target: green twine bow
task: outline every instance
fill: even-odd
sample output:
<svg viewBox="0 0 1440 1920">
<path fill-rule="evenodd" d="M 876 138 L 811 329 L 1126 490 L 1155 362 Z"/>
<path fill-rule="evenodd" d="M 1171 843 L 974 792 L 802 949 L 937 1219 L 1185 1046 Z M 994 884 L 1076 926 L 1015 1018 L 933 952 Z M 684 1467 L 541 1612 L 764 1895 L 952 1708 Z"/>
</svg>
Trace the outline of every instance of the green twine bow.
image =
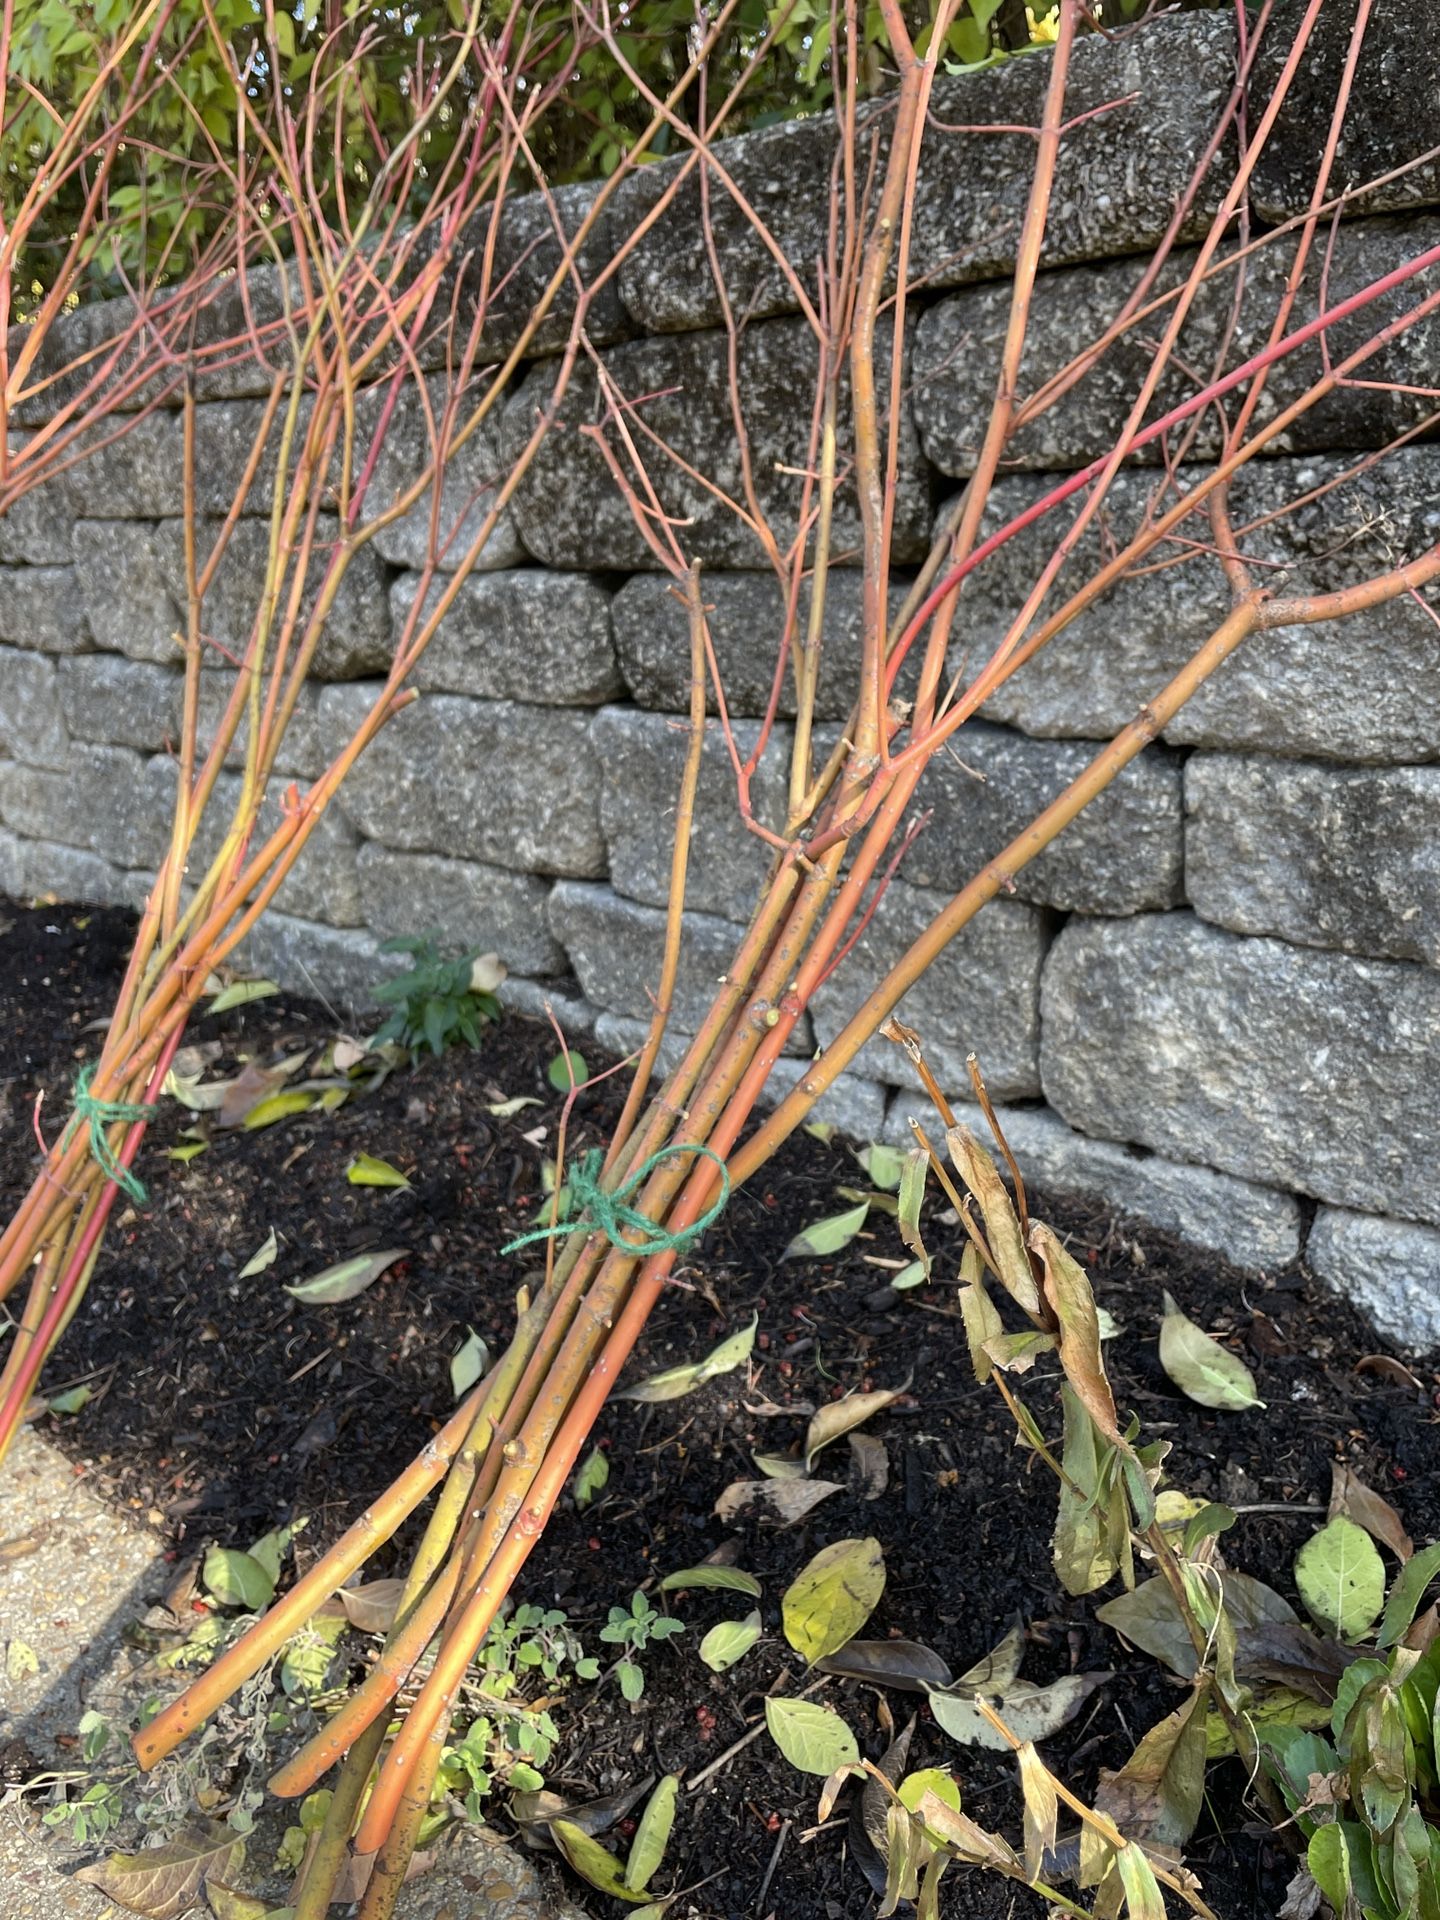
<svg viewBox="0 0 1440 1920">
<path fill-rule="evenodd" d="M 147 1104 L 100 1100 L 91 1094 L 89 1088 L 95 1070 L 92 1065 L 82 1068 L 76 1079 L 73 1099 L 74 1111 L 64 1136 L 64 1144 L 68 1144 L 78 1126 L 87 1128 L 91 1155 L 100 1167 L 107 1180 L 119 1187 L 136 1205 L 145 1205 L 148 1196 L 144 1185 L 130 1169 L 120 1164 L 110 1144 L 107 1129 L 114 1124 L 150 1120 L 154 1109 Z"/>
<path fill-rule="evenodd" d="M 692 1143 L 678 1143 L 655 1152 L 616 1189 L 608 1192 L 600 1184 L 601 1152 L 593 1149 L 567 1176 L 573 1202 L 570 1218 L 550 1226 L 535 1229 L 504 1245 L 501 1253 L 508 1254 L 533 1243 L 572 1234 L 587 1213 L 594 1228 L 604 1232 L 613 1246 L 640 1257 L 687 1249 L 719 1217 L 729 1199 L 730 1179 L 722 1158 L 708 1147 Z M 674 1232 L 666 1231 L 627 1201 L 655 1167 L 676 1154 L 687 1154 L 711 1160 L 720 1170 L 720 1195 L 706 1212 L 691 1225 Z M 621 1238 L 622 1231 L 642 1236 L 639 1240 Z"/>
</svg>

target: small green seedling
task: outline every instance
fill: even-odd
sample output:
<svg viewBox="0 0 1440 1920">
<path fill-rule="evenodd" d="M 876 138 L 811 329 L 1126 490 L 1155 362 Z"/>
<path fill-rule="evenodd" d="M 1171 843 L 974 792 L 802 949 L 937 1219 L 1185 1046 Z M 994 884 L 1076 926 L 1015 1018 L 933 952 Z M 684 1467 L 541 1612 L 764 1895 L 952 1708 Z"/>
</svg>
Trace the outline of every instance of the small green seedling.
<svg viewBox="0 0 1440 1920">
<path fill-rule="evenodd" d="M 437 1056 L 459 1041 L 478 1048 L 482 1027 L 499 1018 L 501 1008 L 494 991 L 505 977 L 505 969 L 494 954 L 481 955 L 472 950 L 452 958 L 443 957 L 434 932 L 416 936 L 400 936 L 382 943 L 380 951 L 410 955 L 410 970 L 380 984 L 374 990 L 375 999 L 393 1009 L 375 1036 L 374 1045 L 395 1041 L 416 1057 L 427 1049 Z"/>
<path fill-rule="evenodd" d="M 637 1657 L 653 1642 L 658 1642 L 684 1631 L 684 1623 L 653 1608 L 640 1590 L 635 1590 L 629 1609 L 618 1606 L 610 1608 L 608 1622 L 600 1631 L 600 1640 L 625 1650 L 615 1669 L 624 1698 L 632 1703 L 641 1699 L 644 1689 L 644 1675 Z"/>
</svg>

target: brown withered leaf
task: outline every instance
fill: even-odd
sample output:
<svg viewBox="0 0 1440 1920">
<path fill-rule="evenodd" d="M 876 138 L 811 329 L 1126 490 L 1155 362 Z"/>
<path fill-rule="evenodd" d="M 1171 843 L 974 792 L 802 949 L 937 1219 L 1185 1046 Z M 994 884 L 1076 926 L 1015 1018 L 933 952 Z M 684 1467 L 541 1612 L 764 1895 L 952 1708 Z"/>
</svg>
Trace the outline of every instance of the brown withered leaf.
<svg viewBox="0 0 1440 1920">
<path fill-rule="evenodd" d="M 393 1623 L 405 1582 L 399 1578 L 383 1578 L 348 1588 L 340 1588 L 333 1597 L 343 1610 L 351 1625 L 362 1632 L 385 1633 Z"/>
<path fill-rule="evenodd" d="M 910 1692 L 928 1692 L 932 1687 L 949 1688 L 954 1684 L 947 1663 L 929 1647 L 907 1639 L 867 1640 L 856 1639 L 816 1663 L 816 1670 L 869 1684 Z"/>
<path fill-rule="evenodd" d="M 715 1515 L 728 1522 L 752 1507 L 781 1526 L 795 1524 L 822 1501 L 844 1489 L 843 1483 L 799 1478 L 739 1481 L 732 1483 L 723 1490 L 714 1508 Z"/>
<path fill-rule="evenodd" d="M 850 1481 L 853 1490 L 866 1501 L 876 1500 L 886 1492 L 889 1482 L 889 1458 L 884 1442 L 877 1438 L 852 1432 L 847 1438 L 852 1456 Z"/>
<path fill-rule="evenodd" d="M 228 1083 L 223 1100 L 216 1113 L 215 1124 L 218 1129 L 229 1130 L 241 1127 L 249 1113 L 262 1101 L 282 1087 L 289 1076 L 284 1066 L 266 1068 L 252 1061 L 244 1066 L 237 1077 Z"/>
<path fill-rule="evenodd" d="M 890 1833 L 890 1820 L 894 1799 L 873 1775 L 867 1779 L 863 1792 L 851 1800 L 848 1824 L 848 1840 L 853 1857 L 874 1892 L 882 1896 L 886 1891 Z M 913 1718 L 894 1738 L 876 1765 L 880 1773 L 895 1788 L 905 1775 L 917 1719 Z"/>
<path fill-rule="evenodd" d="M 1235 1669 L 1238 1676 L 1271 1680 L 1324 1703 L 1333 1703 L 1341 1673 L 1359 1655 L 1335 1641 L 1321 1637 L 1299 1623 L 1268 1622 L 1236 1631 Z"/>
<path fill-rule="evenodd" d="M 890 1405 L 908 1391 L 910 1381 L 908 1376 L 899 1388 L 850 1393 L 838 1400 L 823 1404 L 811 1419 L 805 1437 L 803 1471 L 809 1474 L 820 1451 Z"/>
<path fill-rule="evenodd" d="M 246 1842 L 232 1828 L 209 1819 L 189 1819 L 168 1843 L 133 1854 L 115 1853 L 103 1862 L 81 1869 L 75 1877 L 102 1890 L 117 1904 L 150 1920 L 178 1920 L 199 1902 L 205 1882 L 212 1877 L 225 1883 L 233 1879 L 243 1863 Z"/>
<path fill-rule="evenodd" d="M 954 1683 L 955 1688 L 1002 1695 L 1013 1685 L 1020 1671 L 1025 1645 L 1023 1628 L 1017 1624 L 1007 1632 L 1000 1642 L 960 1676 Z"/>
<path fill-rule="evenodd" d="M 230 1887 L 214 1879 L 206 1882 L 205 1891 L 210 1911 L 216 1920 L 265 1920 L 272 1910 L 268 1902 L 242 1890 Z"/>
<path fill-rule="evenodd" d="M 1400 1643 L 1409 1650 L 1425 1653 L 1440 1632 L 1440 1611 L 1433 1602 L 1413 1623 Z"/>
<path fill-rule="evenodd" d="M 1323 1894 L 1307 1867 L 1301 1866 L 1287 1885 L 1285 1899 L 1277 1915 L 1277 1920 L 1315 1920 L 1322 1908 Z"/>
<path fill-rule="evenodd" d="M 1157 1577 L 1102 1604 L 1096 1611 L 1096 1617 L 1185 1679 L 1193 1678 L 1196 1668 L 1194 1648 L 1171 1591 L 1163 1578 Z M 1224 1609 L 1238 1633 L 1268 1624 L 1298 1625 L 1297 1615 L 1284 1598 L 1256 1578 L 1231 1571 L 1224 1574 Z"/>
<path fill-rule="evenodd" d="M 372 1876 L 377 1853 L 356 1854 L 352 1852 L 347 1854 L 337 1875 L 330 1898 L 331 1905 L 343 1905 L 361 1900 Z M 407 1866 L 404 1878 L 406 1884 L 428 1871 L 437 1856 L 434 1850 L 414 1852 Z"/>
<path fill-rule="evenodd" d="M 652 1772 L 635 1783 L 604 1796 L 575 1803 L 563 1795 L 547 1789 L 516 1794 L 511 1800 L 511 1810 L 528 1844 L 541 1849 L 554 1847 L 547 1828 L 556 1818 L 563 1818 L 592 1838 L 599 1837 L 623 1820 L 656 1785 L 656 1777 Z"/>
<path fill-rule="evenodd" d="M 1087 1275 L 1066 1251 L 1050 1228 L 1038 1222 L 1031 1231 L 1030 1246 L 1042 1263 L 1045 1298 L 1060 1328 L 1060 1359 L 1069 1383 L 1102 1433 L 1115 1444 L 1122 1444 L 1113 1395 L 1105 1372 L 1099 1316 Z"/>
<path fill-rule="evenodd" d="M 1203 1805 L 1206 1758 L 1205 1705 L 1210 1690 L 1208 1681 L 1194 1690 L 1186 1702 L 1145 1734 L 1124 1766 L 1115 1773 L 1103 1768 L 1094 1804 L 1131 1840 L 1180 1848 L 1192 1836 Z"/>
<path fill-rule="evenodd" d="M 1376 1353 L 1363 1356 L 1355 1364 L 1354 1370 L 1358 1373 L 1374 1373 L 1403 1387 L 1408 1387 L 1423 1395 L 1426 1391 L 1424 1385 L 1412 1370 L 1390 1355 Z"/>
<path fill-rule="evenodd" d="M 1343 1514 L 1360 1526 L 1380 1544 L 1390 1549 L 1404 1565 L 1414 1554 L 1414 1544 L 1404 1527 L 1401 1517 L 1393 1505 L 1372 1489 L 1344 1463 L 1332 1462 L 1332 1484 L 1328 1510 L 1329 1519 Z"/>
<path fill-rule="evenodd" d="M 1001 1282 L 1018 1304 L 1033 1320 L 1043 1323 L 1044 1317 L 1039 1293 L 1012 1202 L 994 1162 L 967 1129 L 955 1125 L 947 1130 L 947 1148 L 954 1164 L 977 1201 L 984 1219 L 986 1240 Z"/>
</svg>

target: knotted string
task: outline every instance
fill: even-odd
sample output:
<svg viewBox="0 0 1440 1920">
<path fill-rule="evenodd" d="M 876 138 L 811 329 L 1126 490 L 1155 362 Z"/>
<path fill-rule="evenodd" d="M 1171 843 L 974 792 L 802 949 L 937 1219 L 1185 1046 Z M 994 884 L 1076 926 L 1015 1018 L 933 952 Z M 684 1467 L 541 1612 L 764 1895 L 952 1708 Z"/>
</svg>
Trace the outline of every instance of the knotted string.
<svg viewBox="0 0 1440 1920">
<path fill-rule="evenodd" d="M 137 1205 L 145 1205 L 148 1196 L 145 1186 L 132 1171 L 120 1163 L 110 1145 L 107 1129 L 116 1124 L 150 1120 L 154 1109 L 148 1104 L 101 1100 L 88 1092 L 95 1068 L 87 1064 L 77 1075 L 73 1099 L 74 1110 L 65 1132 L 63 1144 L 68 1144 L 78 1126 L 88 1130 L 90 1152 L 108 1181 L 116 1185 Z"/>
<path fill-rule="evenodd" d="M 568 1218 L 553 1225 L 534 1229 L 501 1248 L 506 1255 L 534 1243 L 573 1233 L 588 1214 L 591 1227 L 604 1233 L 615 1248 L 640 1257 L 675 1251 L 683 1252 L 717 1220 L 729 1199 L 730 1179 L 722 1158 L 710 1148 L 694 1143 L 676 1143 L 654 1153 L 617 1188 L 609 1192 L 600 1185 L 601 1154 L 598 1149 L 590 1151 L 568 1174 L 571 1203 Z M 670 1233 L 626 1202 L 656 1166 L 676 1154 L 687 1154 L 711 1160 L 720 1171 L 721 1189 L 716 1201 L 691 1225 Z M 621 1238 L 623 1232 L 641 1235 L 639 1240 Z"/>
</svg>

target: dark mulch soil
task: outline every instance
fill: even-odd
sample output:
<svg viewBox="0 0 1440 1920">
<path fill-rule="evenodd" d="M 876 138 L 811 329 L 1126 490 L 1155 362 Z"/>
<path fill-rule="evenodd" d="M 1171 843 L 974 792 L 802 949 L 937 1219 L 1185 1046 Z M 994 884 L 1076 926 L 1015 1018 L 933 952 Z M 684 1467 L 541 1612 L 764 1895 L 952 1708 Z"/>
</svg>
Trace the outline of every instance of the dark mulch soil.
<svg viewBox="0 0 1440 1920">
<path fill-rule="evenodd" d="M 98 1392 L 76 1418 L 46 1418 L 47 1433 L 89 1469 L 93 1483 L 162 1532 L 180 1559 L 212 1541 L 241 1544 L 293 1514 L 310 1515 L 307 1556 L 335 1536 L 450 1411 L 448 1360 L 471 1326 L 497 1348 L 508 1334 L 523 1263 L 498 1249 L 536 1219 L 559 1103 L 544 1074 L 555 1043 L 544 1027 L 508 1018 L 480 1050 L 426 1063 L 338 1113 L 217 1140 L 188 1167 L 161 1157 L 190 1117 L 167 1102 L 142 1158 L 151 1204 L 119 1215 L 90 1294 L 49 1371 L 51 1391 L 85 1378 Z M 869 1429 L 887 1445 L 891 1484 L 880 1499 L 838 1493 L 797 1529 L 741 1526 L 738 1559 L 764 1580 L 767 1628 L 790 1577 L 825 1542 L 864 1533 L 882 1541 L 889 1583 L 870 1632 L 923 1638 L 961 1672 L 1020 1617 L 1028 1630 L 1028 1677 L 1107 1667 L 1116 1677 L 1045 1751 L 1056 1771 L 1085 1793 L 1177 1699 L 1168 1680 L 1093 1623 L 1093 1604 L 1064 1596 L 1049 1566 L 1054 1487 L 1017 1449 L 1003 1407 L 971 1379 L 950 1287 L 895 1297 L 867 1255 L 899 1254 L 887 1220 L 833 1262 L 780 1262 L 787 1240 L 860 1178 L 849 1153 L 802 1136 L 733 1201 L 690 1276 L 661 1303 L 634 1365 L 638 1374 L 690 1359 L 758 1313 L 757 1367 L 661 1407 L 611 1406 L 598 1429 L 613 1466 L 606 1495 L 583 1515 L 567 1500 L 525 1570 L 524 1597 L 564 1606 L 584 1634 L 639 1583 L 702 1559 L 728 1537 L 711 1512 L 723 1487 L 753 1474 L 751 1451 L 788 1447 L 804 1420 L 772 1410 L 908 1380 L 911 1394 Z M 1108 1349 L 1118 1395 L 1172 1451 L 1174 1482 L 1247 1510 L 1226 1543 L 1231 1561 L 1290 1590 L 1289 1569 L 1341 1457 L 1396 1503 L 1416 1536 L 1432 1536 L 1440 1507 L 1440 1431 L 1431 1390 L 1356 1364 L 1376 1343 L 1355 1316 L 1296 1276 L 1249 1281 L 1164 1239 L 1040 1197 L 1035 1208 L 1062 1230 L 1126 1335 Z M 793 1773 L 762 1736 L 685 1803 L 665 1873 L 699 1889 L 674 1910 L 708 1920 L 840 1920 L 872 1906 L 838 1825 L 814 1836 L 816 1782 Z M 36 1163 L 30 1112 L 39 1087 L 47 1137 L 120 975 L 129 923 L 122 913 L 0 905 L 0 1190 L 13 1205 Z M 710 1676 L 692 1650 L 707 1626 L 743 1611 L 734 1595 L 691 1593 L 677 1603 L 690 1631 L 650 1657 L 645 1701 L 632 1711 L 611 1684 L 567 1704 L 555 1781 L 606 1791 L 643 1768 L 696 1775 L 752 1725 L 761 1694 L 792 1659 L 776 1633 L 726 1677 Z M 1275 1913 L 1292 1865 L 1246 1806 L 1234 1769 L 1219 1772 L 1190 1856 L 1217 1914 L 1237 1920 Z M 1255 1370 L 1268 1410 L 1218 1416 L 1185 1402 L 1160 1372 L 1153 1341 L 1163 1285 L 1205 1326 L 1226 1334 Z M 322 1008 L 275 998 L 200 1024 L 234 1055 L 321 1041 L 334 1024 Z M 1015 1832 L 1019 1805 L 1008 1759 L 947 1746 L 923 1716 L 911 1765 L 958 1761 L 968 1809 L 982 1822 Z M 300 1308 L 282 1284 L 375 1245 L 409 1247 L 411 1256 L 354 1303 Z M 824 1691 L 875 1755 L 914 1701 L 832 1683 Z M 1039 1914 L 1040 1902 L 1004 1883 L 953 1873 L 946 1913 L 979 1917 Z M 355 1190 L 343 1170 L 358 1149 L 390 1159 L 412 1177 L 409 1192 Z M 601 1137 L 619 1102 L 618 1078 L 584 1095 L 576 1148 Z M 257 1279 L 235 1278 L 273 1226 L 281 1257 Z M 486 1104 L 521 1094 L 541 1102 L 508 1119 L 490 1116 Z M 931 1233 L 941 1272 L 954 1269 L 955 1229 Z M 1032 1374 L 1029 1403 L 1053 1426 L 1051 1388 Z"/>
</svg>

